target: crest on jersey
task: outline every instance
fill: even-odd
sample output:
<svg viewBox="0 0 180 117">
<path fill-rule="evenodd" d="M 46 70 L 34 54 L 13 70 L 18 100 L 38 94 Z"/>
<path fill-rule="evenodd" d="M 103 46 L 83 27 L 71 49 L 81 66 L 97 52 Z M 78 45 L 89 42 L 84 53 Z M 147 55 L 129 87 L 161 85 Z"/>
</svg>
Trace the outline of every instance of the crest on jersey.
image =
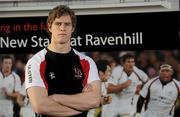
<svg viewBox="0 0 180 117">
<path fill-rule="evenodd" d="M 49 75 L 51 79 L 51 80 L 56 78 L 55 73 L 54 72 L 50 72 L 50 75 Z"/>
<path fill-rule="evenodd" d="M 78 79 L 82 79 L 82 73 L 81 69 L 77 68 L 74 68 L 74 77 Z"/>
</svg>

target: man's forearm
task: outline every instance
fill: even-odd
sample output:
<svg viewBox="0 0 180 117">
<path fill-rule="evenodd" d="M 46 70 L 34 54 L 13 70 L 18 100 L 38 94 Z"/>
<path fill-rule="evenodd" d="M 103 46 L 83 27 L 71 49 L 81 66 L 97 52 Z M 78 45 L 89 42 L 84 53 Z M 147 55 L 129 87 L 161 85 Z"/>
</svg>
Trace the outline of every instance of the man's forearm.
<svg viewBox="0 0 180 117">
<path fill-rule="evenodd" d="M 123 89 L 122 85 L 118 84 L 119 85 L 109 84 L 108 87 L 107 91 L 109 92 L 107 93 L 117 93 L 123 90 Z"/>
<path fill-rule="evenodd" d="M 100 82 L 98 81 L 94 81 L 93 83 L 86 87 L 82 93 L 72 95 L 68 95 L 56 94 L 51 96 L 52 99 L 61 104 L 74 109 L 82 111 L 89 110 L 89 109 L 98 107 L 100 105 L 101 97 Z"/>
<path fill-rule="evenodd" d="M 141 96 L 140 96 L 137 103 L 137 108 L 136 112 L 138 113 L 142 113 L 141 112 L 144 102 L 145 98 L 144 98 Z"/>
<path fill-rule="evenodd" d="M 16 99 L 18 97 L 19 93 L 17 92 L 12 93 L 6 92 L 6 95 L 8 99 Z"/>
<path fill-rule="evenodd" d="M 80 114 L 81 112 L 65 106 L 60 104 L 59 104 L 53 100 L 48 97 L 47 98 L 42 100 L 44 100 L 43 102 L 45 103 L 42 103 L 38 106 L 42 106 L 38 109 L 37 107 L 35 110 L 36 113 L 44 115 L 55 116 L 55 117 L 70 116 Z"/>
<path fill-rule="evenodd" d="M 107 91 L 108 89 L 108 93 L 118 93 L 122 91 L 122 90 L 126 88 L 130 85 L 132 81 L 131 80 L 127 80 L 126 82 L 119 84 L 115 85 L 110 83 L 108 85 Z"/>
<path fill-rule="evenodd" d="M 47 109 L 45 113 L 43 114 L 57 117 L 68 116 L 66 117 L 76 115 L 82 113 L 82 112 L 69 108 L 65 106 L 58 104 L 60 105 L 49 106 L 51 107 L 45 108 Z"/>
<path fill-rule="evenodd" d="M 94 108 L 98 107 L 100 104 L 100 99 L 99 97 L 94 95 L 95 94 L 87 93 L 79 93 L 81 94 L 69 95 L 65 95 L 57 94 L 53 95 L 53 97 L 58 103 L 66 106 L 77 110 L 84 111 Z"/>
<path fill-rule="evenodd" d="M 52 116 L 55 117 L 70 116 L 80 114 L 81 112 L 65 106 L 58 103 L 51 99 L 47 94 L 47 93 L 46 89 L 39 87 L 32 87 L 27 90 L 27 91 L 30 101 L 32 107 L 34 111 L 35 112 L 39 114 Z"/>
</svg>

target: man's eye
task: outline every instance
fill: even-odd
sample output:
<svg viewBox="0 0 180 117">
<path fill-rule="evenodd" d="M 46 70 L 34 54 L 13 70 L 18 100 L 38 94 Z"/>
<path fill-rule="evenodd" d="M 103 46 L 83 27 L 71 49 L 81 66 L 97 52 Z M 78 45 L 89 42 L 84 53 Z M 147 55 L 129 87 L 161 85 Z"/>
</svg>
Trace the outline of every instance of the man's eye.
<svg viewBox="0 0 180 117">
<path fill-rule="evenodd" d="M 55 23 L 56 26 L 60 26 L 62 24 L 60 23 Z"/>
<path fill-rule="evenodd" d="M 66 26 L 70 26 L 72 24 L 70 23 L 65 23 Z"/>
<path fill-rule="evenodd" d="M 61 23 L 56 24 L 59 26 L 61 26 Z"/>
</svg>

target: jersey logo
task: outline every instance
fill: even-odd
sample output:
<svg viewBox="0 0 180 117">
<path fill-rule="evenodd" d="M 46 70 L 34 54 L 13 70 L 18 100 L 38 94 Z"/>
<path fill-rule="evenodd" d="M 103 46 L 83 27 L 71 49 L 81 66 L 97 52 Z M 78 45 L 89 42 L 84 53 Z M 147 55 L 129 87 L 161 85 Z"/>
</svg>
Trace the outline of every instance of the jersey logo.
<svg viewBox="0 0 180 117">
<path fill-rule="evenodd" d="M 82 79 L 82 73 L 80 69 L 78 68 L 74 68 L 74 77 L 78 79 Z"/>
<path fill-rule="evenodd" d="M 28 65 L 27 70 L 28 78 L 28 82 L 31 83 L 32 83 L 32 74 L 31 69 L 31 65 Z"/>
<path fill-rule="evenodd" d="M 54 72 L 50 72 L 50 76 L 51 80 L 56 78 L 55 73 Z"/>
</svg>

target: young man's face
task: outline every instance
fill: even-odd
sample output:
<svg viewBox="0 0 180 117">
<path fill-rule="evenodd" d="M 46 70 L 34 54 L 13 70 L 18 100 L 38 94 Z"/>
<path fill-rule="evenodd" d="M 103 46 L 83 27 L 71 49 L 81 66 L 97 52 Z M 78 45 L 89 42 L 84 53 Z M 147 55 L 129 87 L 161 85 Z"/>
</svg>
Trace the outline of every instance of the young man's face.
<svg viewBox="0 0 180 117">
<path fill-rule="evenodd" d="M 13 63 L 12 64 L 12 59 L 6 58 L 8 59 L 4 59 L 2 63 L 2 71 L 5 72 L 11 72 Z"/>
<path fill-rule="evenodd" d="M 50 28 L 49 29 L 50 33 L 51 31 L 52 36 L 52 40 L 50 40 L 54 43 L 59 44 L 65 44 L 69 42 L 70 42 L 71 36 L 71 35 L 74 30 L 71 19 L 69 15 L 63 15 L 60 17 L 55 19 Z"/>
<path fill-rule="evenodd" d="M 164 70 L 160 70 L 160 79 L 165 82 L 168 81 L 170 81 L 172 77 L 173 71 L 172 71 L 168 69 L 162 69 Z"/>
<path fill-rule="evenodd" d="M 107 78 L 110 78 L 112 71 L 110 66 L 108 65 L 107 64 L 107 68 L 105 72 L 100 71 L 99 76 L 100 74 L 101 81 L 105 82 L 109 79 Z"/>
<path fill-rule="evenodd" d="M 128 72 L 132 72 L 133 70 L 133 66 L 135 65 L 135 61 L 134 58 L 129 58 L 125 60 L 123 64 L 123 66 L 124 70 Z"/>
</svg>

